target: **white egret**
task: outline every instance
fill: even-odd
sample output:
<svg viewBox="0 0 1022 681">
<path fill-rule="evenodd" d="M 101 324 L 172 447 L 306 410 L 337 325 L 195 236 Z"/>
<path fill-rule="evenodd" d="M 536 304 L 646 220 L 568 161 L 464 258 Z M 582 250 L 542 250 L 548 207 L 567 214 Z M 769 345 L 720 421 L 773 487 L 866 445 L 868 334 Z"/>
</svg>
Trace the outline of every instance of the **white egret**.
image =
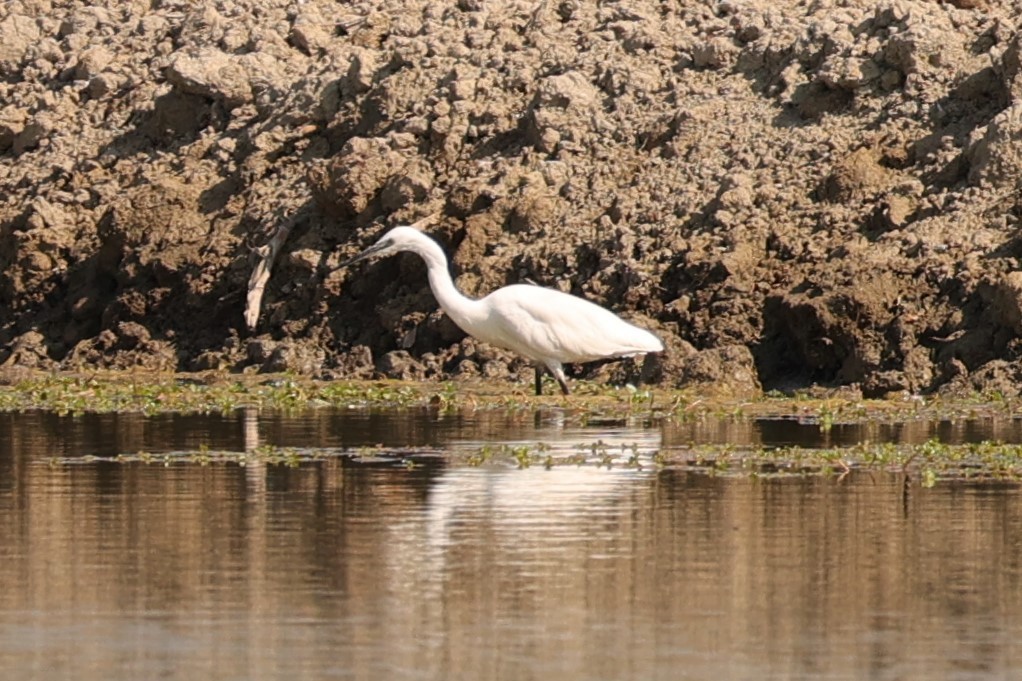
<svg viewBox="0 0 1022 681">
<path fill-rule="evenodd" d="M 553 375 L 565 395 L 570 393 L 563 368 L 564 363 L 580 363 L 603 359 L 631 357 L 664 350 L 662 342 L 650 332 L 628 323 L 613 313 L 581 298 L 556 290 L 533 285 L 520 284 L 503 287 L 478 300 L 468 298 L 457 290 L 449 272 L 446 256 L 436 241 L 412 227 L 400 226 L 387 232 L 375 244 L 338 267 L 345 267 L 368 258 L 381 257 L 404 251 L 418 254 L 426 263 L 431 290 L 443 311 L 465 332 L 481 341 L 518 353 L 535 363 L 535 394 L 542 394 L 541 378 L 543 366 Z"/>
</svg>

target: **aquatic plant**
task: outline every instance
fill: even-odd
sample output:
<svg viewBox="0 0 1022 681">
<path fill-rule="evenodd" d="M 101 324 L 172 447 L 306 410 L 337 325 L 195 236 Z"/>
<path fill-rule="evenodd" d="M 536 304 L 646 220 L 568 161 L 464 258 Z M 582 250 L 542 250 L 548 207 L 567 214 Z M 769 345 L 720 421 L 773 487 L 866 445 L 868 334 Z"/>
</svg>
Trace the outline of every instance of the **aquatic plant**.
<svg viewBox="0 0 1022 681">
<path fill-rule="evenodd" d="M 578 445 L 571 449 L 559 449 L 548 443 L 486 443 L 468 450 L 362 447 L 354 449 L 276 447 L 268 444 L 246 452 L 213 450 L 203 447 L 191 451 L 155 453 L 143 451 L 107 457 L 93 455 L 51 458 L 50 466 L 93 464 L 99 462 L 171 466 L 176 465 L 259 465 L 296 467 L 344 457 L 355 463 L 387 463 L 411 469 L 431 460 L 457 465 L 529 468 L 538 464 L 549 470 L 561 466 L 591 466 L 610 469 L 618 467 L 642 471 L 648 463 L 659 470 L 678 469 L 710 475 L 767 477 L 819 475 L 843 479 L 852 474 L 882 472 L 903 476 L 907 484 L 917 483 L 925 489 L 950 480 L 995 480 L 1022 484 L 1022 445 L 992 441 L 955 445 L 929 440 L 922 443 L 905 445 L 861 443 L 852 446 L 815 449 L 795 446 L 775 447 L 724 445 L 689 445 L 644 452 L 637 444 L 612 446 L 601 441 Z"/>
</svg>

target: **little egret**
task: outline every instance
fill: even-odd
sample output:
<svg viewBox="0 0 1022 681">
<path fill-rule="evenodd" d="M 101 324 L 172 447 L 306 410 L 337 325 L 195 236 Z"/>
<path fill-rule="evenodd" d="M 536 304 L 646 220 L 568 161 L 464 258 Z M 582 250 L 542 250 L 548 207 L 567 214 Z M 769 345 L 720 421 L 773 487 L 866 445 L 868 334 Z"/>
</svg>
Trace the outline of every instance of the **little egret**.
<svg viewBox="0 0 1022 681">
<path fill-rule="evenodd" d="M 628 323 L 613 313 L 581 298 L 549 288 L 522 284 L 503 287 L 478 300 L 468 298 L 457 290 L 449 272 L 446 256 L 436 241 L 412 227 L 400 226 L 387 232 L 373 245 L 337 267 L 343 268 L 368 258 L 387 256 L 404 251 L 418 254 L 426 263 L 431 290 L 443 311 L 465 332 L 481 341 L 516 352 L 535 363 L 535 394 L 542 395 L 541 374 L 543 366 L 553 375 L 565 395 L 570 393 L 562 364 L 587 362 L 600 359 L 621 358 L 663 351 L 663 343 L 650 332 Z"/>
</svg>

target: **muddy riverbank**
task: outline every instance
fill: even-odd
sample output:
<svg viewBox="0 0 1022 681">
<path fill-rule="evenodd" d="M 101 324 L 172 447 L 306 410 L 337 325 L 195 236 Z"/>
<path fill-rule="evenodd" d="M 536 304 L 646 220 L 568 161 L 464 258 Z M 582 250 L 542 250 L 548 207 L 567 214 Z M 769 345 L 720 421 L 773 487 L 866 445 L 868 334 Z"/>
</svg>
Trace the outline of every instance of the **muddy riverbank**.
<svg viewBox="0 0 1022 681">
<path fill-rule="evenodd" d="M 434 216 L 430 230 L 450 253 L 458 283 L 470 296 L 527 279 L 594 299 L 662 335 L 670 352 L 645 370 L 631 364 L 580 369 L 577 376 L 621 382 L 642 378 L 664 387 L 711 385 L 742 393 L 820 385 L 850 386 L 864 395 L 1019 393 L 1022 284 L 1018 235 L 1022 93 L 1018 3 L 902 1 L 683 3 L 453 0 L 446 2 L 133 1 L 113 3 L 19 0 L 0 7 L 0 363 L 9 368 L 291 372 L 324 378 L 527 379 L 529 368 L 510 354 L 475 344 L 437 312 L 420 263 L 410 256 L 324 276 L 324 269 L 367 244 L 387 226 Z M 252 328 L 245 321 L 249 279 L 261 252 L 277 235 L 284 237 Z"/>
</svg>

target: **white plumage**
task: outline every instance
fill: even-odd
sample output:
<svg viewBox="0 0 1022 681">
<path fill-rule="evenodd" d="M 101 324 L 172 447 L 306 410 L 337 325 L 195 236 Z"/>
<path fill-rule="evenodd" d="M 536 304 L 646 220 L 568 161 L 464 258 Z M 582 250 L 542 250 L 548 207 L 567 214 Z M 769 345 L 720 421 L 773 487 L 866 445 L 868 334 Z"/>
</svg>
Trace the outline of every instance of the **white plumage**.
<svg viewBox="0 0 1022 681">
<path fill-rule="evenodd" d="M 501 288 L 478 300 L 469 299 L 457 290 L 450 275 L 446 258 L 441 248 L 433 239 L 411 227 L 401 226 L 390 230 L 373 245 L 341 266 L 346 266 L 370 257 L 381 257 L 404 251 L 416 253 L 425 261 L 432 291 L 442 309 L 462 330 L 481 341 L 513 351 L 531 360 L 536 366 L 536 393 L 541 394 L 541 367 L 547 368 L 558 382 L 564 394 L 570 394 L 562 364 L 632 356 L 663 351 L 664 345 L 652 333 L 628 323 L 613 313 L 581 298 L 555 290 L 531 285 L 513 285 Z"/>
</svg>

